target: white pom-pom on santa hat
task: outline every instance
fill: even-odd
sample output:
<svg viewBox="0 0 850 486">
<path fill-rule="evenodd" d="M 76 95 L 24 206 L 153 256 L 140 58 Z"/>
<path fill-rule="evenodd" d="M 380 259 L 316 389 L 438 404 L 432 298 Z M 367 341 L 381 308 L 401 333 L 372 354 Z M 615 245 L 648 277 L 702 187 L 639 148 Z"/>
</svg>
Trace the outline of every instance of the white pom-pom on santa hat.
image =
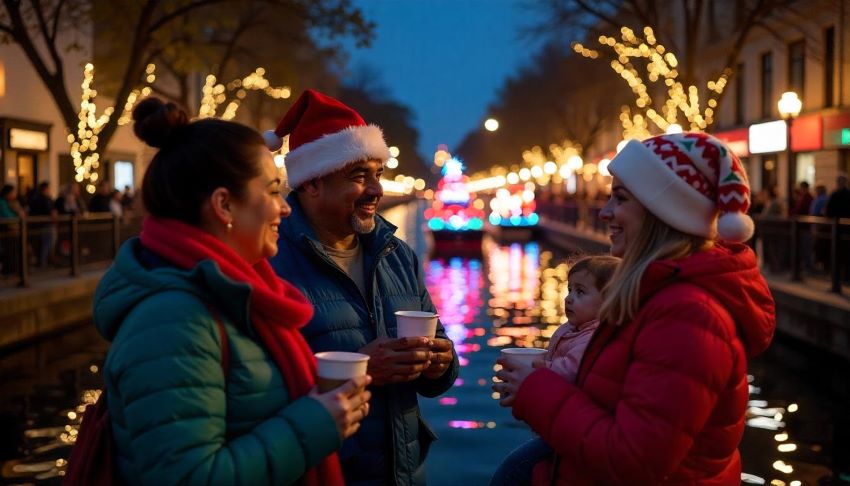
<svg viewBox="0 0 850 486">
<path fill-rule="evenodd" d="M 717 232 L 721 239 L 730 242 L 744 242 L 749 240 L 752 236 L 754 232 L 754 223 L 750 216 L 741 212 L 728 212 L 720 215 L 717 224 Z"/>
<path fill-rule="evenodd" d="M 263 132 L 263 138 L 268 149 L 273 152 L 280 150 L 283 144 L 282 138 L 277 135 L 273 130 L 267 130 Z"/>
</svg>

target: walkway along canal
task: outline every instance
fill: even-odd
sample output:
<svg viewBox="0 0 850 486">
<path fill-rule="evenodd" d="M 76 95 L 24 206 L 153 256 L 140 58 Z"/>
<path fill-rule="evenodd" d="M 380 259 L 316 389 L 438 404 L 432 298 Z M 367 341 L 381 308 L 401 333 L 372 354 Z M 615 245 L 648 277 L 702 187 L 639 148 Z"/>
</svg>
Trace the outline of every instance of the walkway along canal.
<svg viewBox="0 0 850 486">
<path fill-rule="evenodd" d="M 443 321 L 460 354 L 462 367 L 459 380 L 443 397 L 423 401 L 422 414 L 440 436 L 428 456 L 429 485 L 485 485 L 498 463 L 511 449 L 533 435 L 530 430 L 498 405 L 490 390 L 494 363 L 501 346 L 542 346 L 562 320 L 568 261 L 566 253 L 536 242 L 504 244 L 486 240 L 481 258 L 436 257 L 423 262 L 426 282 Z M 850 484 L 850 399 L 846 392 L 848 363 L 801 345 L 796 340 L 778 338 L 767 353 L 750 363 L 751 396 L 747 427 L 741 449 L 744 463 L 744 483 L 786 485 Z M 101 384 L 100 368 L 108 347 L 88 321 L 79 326 L 34 343 L 6 349 L 0 357 L 0 484 L 58 484 L 79 420 L 82 401 L 94 399 Z M 412 206 L 400 206 L 385 213 L 400 229 L 398 235 L 411 243 L 420 255 L 428 254 L 421 229 L 421 213 Z"/>
</svg>

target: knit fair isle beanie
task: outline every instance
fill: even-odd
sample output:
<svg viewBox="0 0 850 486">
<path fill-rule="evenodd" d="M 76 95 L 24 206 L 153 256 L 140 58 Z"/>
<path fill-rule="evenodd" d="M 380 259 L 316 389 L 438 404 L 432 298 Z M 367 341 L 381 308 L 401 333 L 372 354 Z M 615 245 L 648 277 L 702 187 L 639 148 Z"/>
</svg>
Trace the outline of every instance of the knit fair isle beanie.
<svg viewBox="0 0 850 486">
<path fill-rule="evenodd" d="M 718 238 L 732 242 L 744 242 L 751 238 L 754 230 L 753 220 L 745 213 L 749 206 L 750 192 L 746 173 L 739 159 L 719 140 L 704 133 L 680 133 L 656 136 L 642 141 L 632 140 L 611 160 L 608 169 L 650 212 L 670 226 L 685 233 L 712 239 Z"/>
<path fill-rule="evenodd" d="M 263 134 L 267 147 L 272 151 L 278 151 L 282 145 L 282 137 L 289 135 L 289 151 L 285 156 L 284 164 L 286 168 L 288 185 L 292 188 L 296 188 L 306 181 L 332 173 L 354 162 L 371 159 L 376 159 L 384 163 L 389 159 L 390 154 L 381 129 L 375 125 L 368 125 L 354 109 L 331 97 L 308 88 L 294 103 L 280 121 L 274 131 L 269 130 Z"/>
</svg>

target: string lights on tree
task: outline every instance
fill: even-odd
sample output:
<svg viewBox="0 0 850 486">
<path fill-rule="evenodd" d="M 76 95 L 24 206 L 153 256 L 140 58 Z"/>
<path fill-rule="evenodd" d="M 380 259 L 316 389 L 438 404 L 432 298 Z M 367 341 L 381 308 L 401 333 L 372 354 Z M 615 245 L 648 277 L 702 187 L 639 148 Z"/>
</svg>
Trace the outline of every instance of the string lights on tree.
<svg viewBox="0 0 850 486">
<path fill-rule="evenodd" d="M 75 168 L 75 180 L 79 183 L 85 184 L 85 188 L 88 193 L 94 193 L 98 179 L 98 170 L 100 163 L 100 155 L 98 149 L 98 135 L 114 113 L 114 107 L 106 107 L 100 116 L 97 115 L 97 107 L 94 101 L 99 93 L 91 87 L 94 79 L 94 65 L 89 63 L 84 66 L 84 79 L 81 86 L 82 90 L 80 107 L 76 132 L 69 132 L 67 139 L 70 146 L 70 152 Z M 150 92 L 150 86 L 145 86 L 140 90 L 134 90 L 129 97 L 120 121 L 125 119 L 129 120 L 129 112 L 138 96 L 147 96 Z M 146 67 L 145 83 L 150 84 L 155 80 L 155 67 L 151 64 Z"/>
<path fill-rule="evenodd" d="M 631 28 L 621 27 L 621 40 L 603 35 L 598 38 L 600 45 L 613 51 L 610 65 L 628 84 L 635 96 L 635 107 L 623 107 L 620 115 L 624 138 L 643 138 L 650 135 L 650 122 L 663 132 L 678 122 L 679 113 L 683 115 L 692 131 L 703 131 L 713 124 L 718 100 L 726 87 L 732 71 L 726 68 L 717 79 L 708 81 L 706 85 L 707 100 L 704 109 L 701 105 L 699 89 L 695 84 L 686 86 L 679 80 L 678 61 L 675 55 L 658 42 L 651 27 L 643 28 L 643 37 L 637 36 Z M 666 87 L 666 99 L 659 107 L 655 107 L 647 85 L 661 83 Z M 580 43 L 573 43 L 574 51 L 587 58 L 595 59 L 601 56 L 600 52 L 586 47 Z"/>
<path fill-rule="evenodd" d="M 288 86 L 274 87 L 265 77 L 265 69 L 259 66 L 256 70 L 243 78 L 234 80 L 226 84 L 218 83 L 216 76 L 211 74 L 206 77 L 204 86 L 202 90 L 202 98 L 199 113 L 199 118 L 215 117 L 218 107 L 227 100 L 226 92 L 235 92 L 236 98 L 228 102 L 220 118 L 227 120 L 234 118 L 242 100 L 247 95 L 247 91 L 261 91 L 273 99 L 288 99 L 291 95 L 291 90 Z"/>
<path fill-rule="evenodd" d="M 84 184 L 87 192 L 94 194 L 99 177 L 100 155 L 98 149 L 98 135 L 114 113 L 114 107 L 105 108 L 100 116 L 97 115 L 97 107 L 94 101 L 98 93 L 92 87 L 94 79 L 94 66 L 90 63 L 85 65 L 78 124 L 76 133 L 69 133 L 67 137 L 75 168 L 75 181 Z M 247 95 L 247 91 L 260 91 L 274 99 L 288 99 L 291 95 L 291 90 L 288 86 L 275 87 L 264 77 L 265 69 L 261 67 L 243 78 L 234 80 L 226 85 L 219 83 L 214 75 L 208 75 L 205 80 L 198 117 L 203 118 L 216 117 L 218 108 L 227 101 L 227 92 L 235 92 L 235 99 L 229 101 L 219 118 L 226 119 L 234 118 L 242 100 Z M 142 87 L 132 91 L 128 97 L 121 115 L 118 121 L 118 125 L 128 125 L 132 120 L 132 111 L 138 102 L 152 93 L 151 85 L 156 81 L 155 64 L 149 64 L 146 68 Z M 423 191 L 426 185 L 424 180 L 398 174 L 394 181 L 382 180 L 388 193 L 409 194 L 414 190 Z M 275 157 L 275 163 L 279 166 L 283 166 L 283 155 L 286 151 L 285 143 L 282 152 Z"/>
<path fill-rule="evenodd" d="M 97 171 L 100 165 L 100 155 L 98 149 L 98 135 L 103 128 L 114 114 L 114 107 L 105 108 L 100 116 L 97 115 L 97 107 L 94 101 L 98 93 L 92 86 L 94 79 L 94 65 L 89 63 L 85 66 L 77 131 L 68 134 L 67 139 L 75 168 L 75 180 L 84 185 L 86 192 L 94 193 L 99 176 Z M 218 107 L 227 100 L 226 92 L 235 92 L 235 98 L 228 103 L 220 117 L 225 120 L 234 118 L 242 100 L 247 95 L 247 91 L 261 91 L 273 99 L 288 99 L 291 95 L 291 90 L 288 86 L 275 87 L 264 77 L 265 69 L 261 67 L 243 78 L 233 80 L 225 86 L 218 82 L 214 75 L 207 75 L 202 92 L 203 96 L 199 110 L 199 118 L 215 117 Z M 128 125 L 132 120 L 132 111 L 138 102 L 152 93 L 151 85 L 156 81 L 156 65 L 147 64 L 140 88 L 132 90 L 128 97 L 118 120 L 118 125 Z"/>
</svg>

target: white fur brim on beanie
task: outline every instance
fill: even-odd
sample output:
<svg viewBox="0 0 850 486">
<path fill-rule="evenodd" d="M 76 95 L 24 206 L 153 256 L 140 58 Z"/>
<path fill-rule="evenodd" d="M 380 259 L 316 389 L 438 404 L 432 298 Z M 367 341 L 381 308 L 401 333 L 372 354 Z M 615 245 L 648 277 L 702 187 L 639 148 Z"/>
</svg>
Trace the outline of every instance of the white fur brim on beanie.
<svg viewBox="0 0 850 486">
<path fill-rule="evenodd" d="M 718 238 L 732 242 L 743 242 L 751 238 L 754 230 L 753 220 L 745 213 L 749 203 L 749 187 L 743 167 L 731 151 L 716 138 L 700 133 L 683 133 L 658 136 L 643 141 L 631 140 L 610 162 L 608 169 L 651 213 L 672 227 L 685 233 L 710 239 Z"/>
</svg>

